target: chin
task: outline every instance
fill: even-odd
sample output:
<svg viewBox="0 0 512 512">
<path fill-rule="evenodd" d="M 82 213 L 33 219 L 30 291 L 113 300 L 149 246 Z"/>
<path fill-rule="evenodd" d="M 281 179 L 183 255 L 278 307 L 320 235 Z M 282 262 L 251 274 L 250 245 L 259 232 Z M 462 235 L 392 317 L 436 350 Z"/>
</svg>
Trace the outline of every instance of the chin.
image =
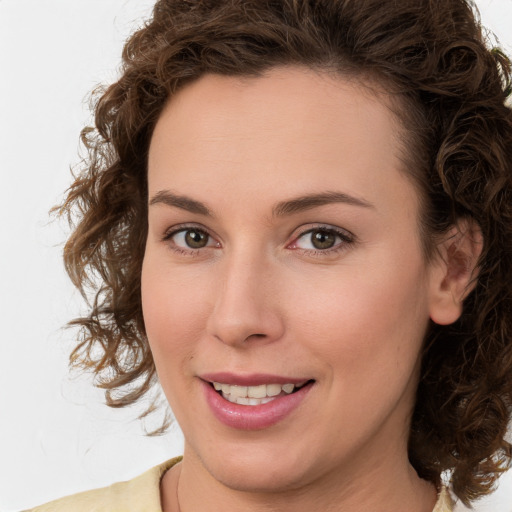
<svg viewBox="0 0 512 512">
<path fill-rule="evenodd" d="M 243 449 L 239 446 L 213 453 L 201 458 L 202 465 L 213 478 L 230 489 L 245 492 L 271 493 L 297 489 L 306 484 L 308 479 L 307 475 L 312 473 L 306 470 L 305 457 L 297 457 L 288 450 L 286 454 L 279 450 L 270 450 L 257 446 L 250 447 L 246 445 Z"/>
<path fill-rule="evenodd" d="M 257 468 L 252 460 L 250 465 L 245 465 L 238 463 L 225 467 L 212 468 L 210 472 L 217 481 L 229 488 L 240 492 L 255 493 L 274 493 L 298 489 L 304 485 L 306 479 L 304 474 L 300 474 L 297 470 L 301 468 L 294 467 L 293 472 L 288 468 L 273 467 L 271 460 Z"/>
</svg>

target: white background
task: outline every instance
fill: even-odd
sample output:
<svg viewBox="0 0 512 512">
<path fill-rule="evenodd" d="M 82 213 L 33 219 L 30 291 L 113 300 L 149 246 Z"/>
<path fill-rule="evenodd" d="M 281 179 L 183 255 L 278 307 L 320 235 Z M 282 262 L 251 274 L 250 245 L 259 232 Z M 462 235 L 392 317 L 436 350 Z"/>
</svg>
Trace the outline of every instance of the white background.
<svg viewBox="0 0 512 512">
<path fill-rule="evenodd" d="M 81 301 L 68 282 L 61 263 L 61 251 L 66 232 L 64 223 L 49 223 L 48 210 L 62 199 L 62 194 L 70 182 L 69 165 L 77 162 L 78 132 L 89 119 L 86 97 L 96 84 L 115 79 L 123 41 L 150 11 L 152 0 L 0 0 L 0 395 L 0 512 L 12 512 L 68 494 L 132 477 L 182 451 L 182 437 L 175 425 L 167 435 L 148 439 L 136 418 L 141 409 L 111 410 L 102 404 L 102 393 L 91 386 L 88 378 L 68 376 L 67 359 L 74 333 L 60 328 L 81 309 Z M 479 0 L 483 22 L 495 32 L 508 52 L 512 55 L 512 0 Z M 483 512 L 512 512 L 512 471 L 503 478 L 498 492 L 474 508 Z M 148 429 L 157 424 L 158 418 L 149 420 Z"/>
</svg>

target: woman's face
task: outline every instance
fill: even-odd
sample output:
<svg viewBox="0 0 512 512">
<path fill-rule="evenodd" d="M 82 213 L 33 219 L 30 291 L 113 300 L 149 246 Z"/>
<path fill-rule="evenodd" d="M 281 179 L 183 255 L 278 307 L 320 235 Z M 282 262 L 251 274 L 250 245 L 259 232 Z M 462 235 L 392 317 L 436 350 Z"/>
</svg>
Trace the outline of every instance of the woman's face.
<svg viewBox="0 0 512 512">
<path fill-rule="evenodd" d="M 383 97 L 347 79 L 328 77 L 299 67 L 274 69 L 261 78 L 206 76 L 181 90 L 165 108 L 153 134 L 149 155 L 149 231 L 142 275 L 142 300 L 147 333 L 160 381 L 186 439 L 185 459 L 199 471 L 232 488 L 251 490 L 294 488 L 330 475 L 357 475 L 406 458 L 407 436 L 418 376 L 420 350 L 432 307 L 433 269 L 425 262 L 418 230 L 418 196 L 400 161 L 399 125 Z"/>
</svg>

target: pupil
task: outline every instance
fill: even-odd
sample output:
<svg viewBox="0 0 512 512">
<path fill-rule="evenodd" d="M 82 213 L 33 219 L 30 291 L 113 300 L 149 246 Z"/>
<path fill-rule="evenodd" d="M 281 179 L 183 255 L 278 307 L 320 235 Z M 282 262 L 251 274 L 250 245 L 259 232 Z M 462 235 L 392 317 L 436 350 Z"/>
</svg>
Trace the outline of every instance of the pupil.
<svg viewBox="0 0 512 512">
<path fill-rule="evenodd" d="M 335 238 L 336 238 L 334 234 L 326 231 L 317 231 L 313 233 L 311 238 L 313 246 L 318 249 L 328 249 L 334 246 L 335 242 Z"/>
<path fill-rule="evenodd" d="M 185 236 L 185 239 L 188 246 L 192 248 L 201 248 L 207 246 L 207 235 L 204 233 L 198 231 L 188 230 Z"/>
</svg>

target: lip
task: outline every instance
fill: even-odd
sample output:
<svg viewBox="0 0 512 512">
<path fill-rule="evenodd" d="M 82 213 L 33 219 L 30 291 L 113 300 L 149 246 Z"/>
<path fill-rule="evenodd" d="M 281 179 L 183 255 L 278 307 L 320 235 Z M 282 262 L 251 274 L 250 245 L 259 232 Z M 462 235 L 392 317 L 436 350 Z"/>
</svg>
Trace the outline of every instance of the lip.
<svg viewBox="0 0 512 512">
<path fill-rule="evenodd" d="M 217 382 L 231 385 L 250 386 L 256 386 L 264 384 L 284 384 L 291 383 L 295 385 L 298 385 L 313 379 L 307 378 L 299 378 L 282 376 L 269 374 L 257 373 L 242 375 L 235 374 L 228 372 L 217 372 L 213 373 L 203 374 L 199 376 L 202 380 L 212 383 Z"/>
<path fill-rule="evenodd" d="M 268 403 L 252 406 L 242 405 L 230 402 L 222 397 L 213 387 L 208 378 L 201 381 L 206 400 L 215 418 L 228 427 L 240 430 L 262 430 L 270 427 L 283 420 L 302 404 L 314 385 L 314 381 L 310 381 L 295 392 L 288 395 L 280 396 Z M 261 375 L 254 375 L 241 378 L 237 376 L 229 382 L 220 378 L 220 374 L 215 374 L 215 382 L 222 382 L 228 384 L 257 385 L 265 383 L 301 383 L 305 381 L 295 379 L 285 380 L 281 377 L 280 382 L 276 381 L 276 376 L 270 376 L 272 380 L 268 380 L 268 375 L 262 382 Z"/>
</svg>

